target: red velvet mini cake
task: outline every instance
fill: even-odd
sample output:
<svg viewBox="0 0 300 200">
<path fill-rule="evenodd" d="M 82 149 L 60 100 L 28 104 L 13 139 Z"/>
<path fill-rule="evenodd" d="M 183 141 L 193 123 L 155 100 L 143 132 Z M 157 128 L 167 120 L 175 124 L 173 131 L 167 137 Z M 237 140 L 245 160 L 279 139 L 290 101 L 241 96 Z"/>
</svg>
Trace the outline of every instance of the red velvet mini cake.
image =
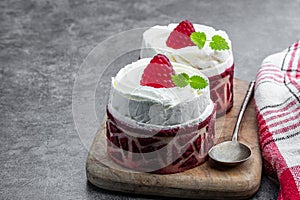
<svg viewBox="0 0 300 200">
<path fill-rule="evenodd" d="M 113 161 L 122 166 L 137 171 L 164 174 L 181 172 L 195 167 L 206 161 L 208 150 L 214 145 L 215 129 L 215 117 L 216 111 L 215 104 L 210 100 L 209 83 L 208 78 L 198 70 L 189 66 L 183 64 L 171 62 L 163 55 L 159 54 L 151 58 L 144 58 L 126 66 L 120 70 L 116 76 L 112 78 L 112 83 L 109 102 L 107 106 L 107 112 L 106 131 L 108 154 Z"/>
<path fill-rule="evenodd" d="M 205 25 L 193 24 L 190 21 L 186 20 L 178 24 L 170 24 L 167 26 L 154 26 L 144 32 L 142 48 L 140 55 L 141 58 L 151 57 L 157 53 L 161 53 L 167 56 L 171 61 L 188 65 L 198 69 L 209 78 L 211 95 L 213 102 L 217 104 L 217 116 L 223 116 L 233 105 L 233 84 L 234 68 L 233 57 L 231 49 L 231 42 L 226 32 L 220 30 L 216 30 L 213 28 Z"/>
</svg>

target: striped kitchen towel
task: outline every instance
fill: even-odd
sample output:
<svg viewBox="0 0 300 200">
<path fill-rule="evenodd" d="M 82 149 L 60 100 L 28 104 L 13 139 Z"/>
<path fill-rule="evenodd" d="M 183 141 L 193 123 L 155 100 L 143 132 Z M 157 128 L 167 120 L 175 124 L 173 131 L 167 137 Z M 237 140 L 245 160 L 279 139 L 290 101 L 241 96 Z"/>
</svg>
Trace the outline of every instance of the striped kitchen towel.
<svg viewBox="0 0 300 200">
<path fill-rule="evenodd" d="M 255 90 L 255 99 L 256 109 L 259 131 L 261 149 L 266 173 L 270 176 L 277 178 L 280 184 L 280 190 L 278 196 L 278 200 L 300 200 L 300 39 L 287 49 L 279 53 L 267 57 L 263 62 L 257 74 Z"/>
</svg>

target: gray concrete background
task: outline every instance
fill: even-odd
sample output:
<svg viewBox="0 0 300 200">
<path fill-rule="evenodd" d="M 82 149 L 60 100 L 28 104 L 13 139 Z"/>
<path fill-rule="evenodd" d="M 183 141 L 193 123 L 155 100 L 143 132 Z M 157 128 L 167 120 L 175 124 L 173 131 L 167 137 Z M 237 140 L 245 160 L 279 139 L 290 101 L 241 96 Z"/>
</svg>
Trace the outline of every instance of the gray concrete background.
<svg viewBox="0 0 300 200">
<path fill-rule="evenodd" d="M 185 1 L 181 0 L 173 1 L 168 0 L 152 1 L 148 0 L 138 1 L 125 0 L 121 1 L 65 0 L 48 1 L 44 0 L 1 0 L 0 5 L 0 168 L 0 199 L 153 199 L 155 197 L 137 196 L 105 191 L 94 187 L 86 181 L 85 172 L 85 162 L 87 155 L 87 151 L 83 146 L 75 129 L 72 114 L 72 89 L 75 78 L 80 65 L 88 54 L 96 45 L 110 36 L 129 29 L 176 22 L 186 19 L 199 23 L 210 25 L 227 31 L 232 41 L 235 60 L 236 77 L 247 80 L 253 79 L 260 64 L 265 56 L 286 48 L 299 38 L 300 11 L 299 11 L 300 1 L 259 0 L 245 1 L 231 0 L 221 1 L 213 0 L 197 1 L 193 0 Z M 263 175 L 261 187 L 258 192 L 252 199 L 277 199 L 278 187 Z"/>
</svg>

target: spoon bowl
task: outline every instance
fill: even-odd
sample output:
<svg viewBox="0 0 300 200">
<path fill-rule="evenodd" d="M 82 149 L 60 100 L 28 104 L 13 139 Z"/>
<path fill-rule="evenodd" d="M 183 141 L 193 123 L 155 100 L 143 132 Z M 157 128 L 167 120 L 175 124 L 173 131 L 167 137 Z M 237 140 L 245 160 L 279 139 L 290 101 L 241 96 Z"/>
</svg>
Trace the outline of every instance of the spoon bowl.
<svg viewBox="0 0 300 200">
<path fill-rule="evenodd" d="M 234 166 L 243 162 L 244 162 L 250 158 L 251 154 L 251 149 L 246 145 L 242 143 L 234 141 L 227 141 L 219 144 L 211 148 L 208 153 L 210 158 L 215 162 L 222 165 L 233 166 Z"/>
</svg>

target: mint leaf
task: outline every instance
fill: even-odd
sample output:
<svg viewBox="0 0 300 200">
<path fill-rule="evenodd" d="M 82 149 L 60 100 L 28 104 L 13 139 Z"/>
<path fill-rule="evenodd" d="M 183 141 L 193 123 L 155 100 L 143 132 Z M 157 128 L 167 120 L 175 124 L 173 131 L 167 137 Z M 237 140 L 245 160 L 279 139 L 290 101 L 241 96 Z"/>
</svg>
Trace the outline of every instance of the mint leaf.
<svg viewBox="0 0 300 200">
<path fill-rule="evenodd" d="M 182 88 L 188 85 L 189 85 L 194 89 L 202 89 L 208 86 L 208 82 L 203 77 L 196 75 L 189 77 L 188 74 L 184 73 L 180 73 L 182 74 L 172 75 L 172 80 L 175 85 Z"/>
<path fill-rule="evenodd" d="M 228 50 L 229 48 L 229 46 L 227 42 L 223 37 L 218 35 L 214 35 L 212 38 L 212 40 L 209 45 L 212 48 L 210 49 L 217 50 Z"/>
<path fill-rule="evenodd" d="M 211 40 L 209 46 L 214 50 L 228 50 L 229 48 L 229 46 L 227 42 L 222 36 L 218 35 L 214 35 Z M 190 36 L 191 41 L 196 45 L 197 45 L 199 49 L 202 49 L 204 46 L 206 41 L 210 41 L 206 39 L 206 34 L 203 32 L 193 32 Z"/>
<path fill-rule="evenodd" d="M 203 32 L 193 32 L 190 36 L 191 41 L 198 46 L 199 49 L 202 49 L 204 47 L 206 40 L 206 34 Z"/>
<path fill-rule="evenodd" d="M 184 77 L 188 82 L 189 80 L 190 79 L 188 74 L 184 73 L 181 73 L 182 77 L 183 75 Z"/>
<path fill-rule="evenodd" d="M 205 88 L 208 84 L 206 80 L 202 77 L 197 75 L 195 75 L 191 77 L 190 80 L 190 86 L 194 89 L 201 89 Z"/>
<path fill-rule="evenodd" d="M 172 80 L 175 85 L 182 88 L 188 85 L 189 83 L 187 79 L 186 80 L 186 75 L 189 76 L 186 74 L 180 74 L 176 75 L 172 75 Z"/>
</svg>

